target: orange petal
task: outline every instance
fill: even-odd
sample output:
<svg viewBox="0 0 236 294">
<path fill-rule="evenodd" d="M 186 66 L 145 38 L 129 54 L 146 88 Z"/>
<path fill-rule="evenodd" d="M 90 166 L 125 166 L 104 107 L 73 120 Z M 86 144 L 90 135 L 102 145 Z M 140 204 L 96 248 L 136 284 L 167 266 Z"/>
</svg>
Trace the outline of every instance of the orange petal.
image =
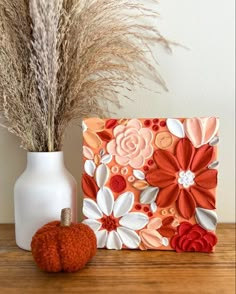
<svg viewBox="0 0 236 294">
<path fill-rule="evenodd" d="M 176 149 L 176 155 L 180 166 L 184 171 L 188 170 L 194 154 L 195 149 L 191 143 L 188 139 L 180 139 L 178 143 Z"/>
<path fill-rule="evenodd" d="M 147 249 L 155 249 L 161 246 L 162 246 L 161 239 L 162 241 L 162 237 L 156 230 L 146 229 L 141 231 L 140 232 L 140 236 L 144 245 Z"/>
<path fill-rule="evenodd" d="M 211 162 L 214 152 L 214 147 L 208 145 L 204 145 L 197 150 L 194 157 L 192 161 L 191 167 L 191 171 L 195 172 L 207 167 L 210 162 Z"/>
<path fill-rule="evenodd" d="M 215 209 L 215 197 L 211 192 L 206 189 L 196 185 L 195 185 L 190 188 L 190 191 L 194 198 L 196 202 L 198 207 L 201 207 L 207 209 Z"/>
<path fill-rule="evenodd" d="M 216 187 L 217 185 L 217 177 L 218 171 L 213 169 L 209 169 L 204 171 L 195 178 L 195 182 L 200 186 L 207 189 L 212 189 Z"/>
<path fill-rule="evenodd" d="M 158 229 L 158 232 L 164 237 L 170 238 L 175 235 L 176 231 L 174 228 L 170 227 L 160 227 L 162 228 Z"/>
<path fill-rule="evenodd" d="M 102 141 L 97 134 L 89 130 L 88 130 L 83 133 L 84 139 L 89 146 L 95 149 L 99 149 L 102 145 Z"/>
<path fill-rule="evenodd" d="M 82 189 L 85 195 L 86 196 L 93 199 L 96 199 L 97 194 L 98 190 L 98 188 L 94 179 L 86 174 L 83 174 L 82 177 Z"/>
<path fill-rule="evenodd" d="M 178 163 L 176 159 L 173 154 L 168 151 L 164 150 L 156 150 L 154 154 L 154 159 L 157 165 L 162 169 L 166 171 L 168 171 L 172 173 L 179 171 L 179 168 Z"/>
<path fill-rule="evenodd" d="M 109 142 L 112 138 L 112 136 L 109 132 L 105 131 L 101 131 L 103 132 L 98 132 L 97 134 L 101 139 L 101 140 L 105 142 Z"/>
<path fill-rule="evenodd" d="M 158 169 L 150 172 L 146 175 L 146 179 L 148 183 L 152 186 L 156 187 L 163 188 L 170 185 L 174 183 L 176 179 L 176 177 L 167 173 L 164 171 Z"/>
<path fill-rule="evenodd" d="M 177 184 L 173 184 L 171 185 L 160 190 L 160 191 L 157 197 L 157 206 L 164 208 L 169 206 L 177 200 L 179 192 L 179 187 Z"/>
<path fill-rule="evenodd" d="M 99 118 L 87 118 L 89 119 L 85 119 L 84 122 L 89 129 L 95 132 L 99 132 L 104 130 L 105 126 L 105 121 Z"/>
<path fill-rule="evenodd" d="M 185 189 L 181 189 L 177 202 L 177 204 L 176 206 L 181 216 L 185 218 L 186 219 L 190 219 L 193 215 L 195 211 L 196 205 L 195 201 L 190 193 Z"/>
<path fill-rule="evenodd" d="M 133 187 L 137 189 L 138 190 L 142 190 L 146 189 L 149 185 L 146 181 L 142 180 L 138 180 L 134 182 Z"/>
</svg>

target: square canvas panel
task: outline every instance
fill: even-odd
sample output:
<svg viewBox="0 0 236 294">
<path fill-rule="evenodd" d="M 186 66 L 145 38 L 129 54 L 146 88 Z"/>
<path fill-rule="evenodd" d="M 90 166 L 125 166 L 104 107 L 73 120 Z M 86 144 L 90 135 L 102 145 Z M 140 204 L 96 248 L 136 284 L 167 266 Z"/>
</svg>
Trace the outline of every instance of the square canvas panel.
<svg viewBox="0 0 236 294">
<path fill-rule="evenodd" d="M 165 250 L 207 252 L 212 252 L 217 242 L 215 232 L 217 221 L 217 216 L 215 211 L 216 199 L 215 195 L 217 183 L 217 152 L 219 121 L 217 117 L 206 117 L 204 118 L 183 118 L 175 119 L 171 118 L 139 119 L 109 119 L 89 118 L 83 120 L 83 157 L 84 171 L 82 177 L 82 187 L 84 195 L 83 207 L 84 223 L 90 226 L 96 234 L 98 248 L 117 249 Z"/>
</svg>

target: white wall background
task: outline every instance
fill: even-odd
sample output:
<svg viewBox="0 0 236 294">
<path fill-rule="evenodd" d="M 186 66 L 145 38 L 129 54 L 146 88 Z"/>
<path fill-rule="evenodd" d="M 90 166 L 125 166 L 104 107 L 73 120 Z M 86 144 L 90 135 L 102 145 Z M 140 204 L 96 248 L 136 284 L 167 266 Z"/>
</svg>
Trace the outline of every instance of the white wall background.
<svg viewBox="0 0 236 294">
<path fill-rule="evenodd" d="M 154 52 L 159 61 L 161 73 L 168 84 L 169 92 L 158 95 L 151 92 L 142 91 L 134 92 L 133 96 L 135 103 L 128 101 L 123 102 L 124 108 L 118 111 L 117 117 L 173 117 L 196 116 L 219 116 L 221 121 L 220 168 L 218 195 L 218 213 L 220 222 L 235 222 L 235 133 L 234 129 L 235 115 L 234 83 L 235 79 L 234 73 L 235 43 L 234 22 L 235 0 L 222 1 L 216 0 L 161 0 L 159 7 L 162 19 L 157 22 L 162 33 L 170 39 L 178 41 L 187 46 L 191 50 L 186 50 L 179 47 L 174 49 L 173 55 L 169 55 L 162 51 Z M 0 128 L 0 223 L 14 222 L 13 195 L 13 186 L 16 179 L 24 169 L 26 161 L 26 152 L 18 148 L 19 140 Z M 64 149 L 67 167 L 80 183 L 81 165 L 81 132 L 79 126 L 75 126 L 68 131 Z M 80 192 L 79 199 L 79 212 L 81 209 L 81 202 L 82 198 Z"/>
</svg>

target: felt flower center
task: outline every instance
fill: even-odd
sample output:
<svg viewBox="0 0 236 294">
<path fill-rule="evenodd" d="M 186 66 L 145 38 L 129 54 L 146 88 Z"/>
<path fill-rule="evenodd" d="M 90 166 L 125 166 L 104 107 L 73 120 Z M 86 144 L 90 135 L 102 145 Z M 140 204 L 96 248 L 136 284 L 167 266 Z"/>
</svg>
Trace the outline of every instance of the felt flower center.
<svg viewBox="0 0 236 294">
<path fill-rule="evenodd" d="M 109 232 L 116 230 L 116 229 L 118 226 L 118 224 L 117 219 L 112 216 L 104 216 L 101 220 L 102 225 L 102 229 L 104 229 L 108 231 Z"/>
<path fill-rule="evenodd" d="M 187 171 L 182 171 L 179 173 L 178 182 L 181 185 L 185 188 L 188 188 L 194 184 L 195 182 L 194 183 L 195 174 L 189 170 Z"/>
</svg>

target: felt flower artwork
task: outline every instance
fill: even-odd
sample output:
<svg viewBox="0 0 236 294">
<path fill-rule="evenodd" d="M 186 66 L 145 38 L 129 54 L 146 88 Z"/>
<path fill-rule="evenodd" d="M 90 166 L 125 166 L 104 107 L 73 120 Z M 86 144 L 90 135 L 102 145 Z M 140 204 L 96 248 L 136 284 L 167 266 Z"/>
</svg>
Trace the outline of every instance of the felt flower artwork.
<svg viewBox="0 0 236 294">
<path fill-rule="evenodd" d="M 214 117 L 206 117 L 202 118 L 185 118 L 177 119 L 173 118 L 137 119 L 110 119 L 88 118 L 83 121 L 83 132 L 84 140 L 83 149 L 84 171 L 82 178 L 82 187 L 84 195 L 83 209 L 84 223 L 90 226 L 94 231 L 97 238 L 97 247 L 111 249 L 172 250 L 179 252 L 187 251 L 213 252 L 217 241 L 215 233 L 217 222 L 216 206 L 217 168 L 219 164 L 217 160 L 217 154 L 219 119 Z"/>
</svg>

